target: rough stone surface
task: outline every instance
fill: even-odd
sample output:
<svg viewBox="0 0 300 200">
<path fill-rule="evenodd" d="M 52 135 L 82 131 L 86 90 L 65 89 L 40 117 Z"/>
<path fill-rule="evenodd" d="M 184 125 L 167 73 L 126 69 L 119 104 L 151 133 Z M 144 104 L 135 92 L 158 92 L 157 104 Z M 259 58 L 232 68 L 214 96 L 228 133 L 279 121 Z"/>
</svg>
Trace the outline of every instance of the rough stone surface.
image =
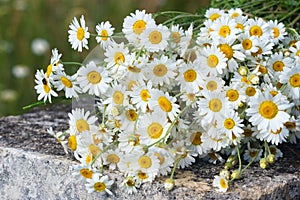
<svg viewBox="0 0 300 200">
<path fill-rule="evenodd" d="M 121 175 L 115 172 L 107 174 L 116 182 L 111 189 L 115 196 L 100 195 L 96 193 L 88 194 L 85 189 L 84 184 L 73 177 L 68 168 L 77 162 L 70 156 L 66 156 L 61 146 L 52 137 L 47 134 L 46 129 L 52 126 L 56 130 L 66 130 L 68 121 L 67 113 L 71 108 L 71 106 L 65 105 L 46 107 L 35 109 L 31 112 L 20 116 L 12 116 L 0 118 L 0 199 L 105 199 L 160 199 L 164 200 L 171 199 L 300 199 L 300 149 L 299 145 L 284 144 L 279 148 L 284 152 L 284 157 L 266 170 L 261 170 L 257 164 L 253 164 L 243 175 L 242 179 L 234 182 L 230 191 L 224 194 L 216 192 L 212 186 L 213 176 L 217 174 L 222 167 L 221 165 L 213 165 L 200 160 L 189 168 L 185 170 L 177 170 L 175 175 L 176 187 L 170 192 L 165 191 L 163 184 L 164 178 L 157 179 L 151 184 L 144 184 L 134 196 L 122 193 L 117 187 L 121 180 Z"/>
</svg>

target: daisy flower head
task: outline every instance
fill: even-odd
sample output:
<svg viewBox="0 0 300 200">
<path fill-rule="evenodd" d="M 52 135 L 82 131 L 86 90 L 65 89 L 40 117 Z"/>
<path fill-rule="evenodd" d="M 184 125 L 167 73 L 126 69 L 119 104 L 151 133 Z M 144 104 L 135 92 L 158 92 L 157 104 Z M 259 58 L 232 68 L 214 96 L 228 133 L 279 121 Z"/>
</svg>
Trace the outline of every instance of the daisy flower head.
<svg viewBox="0 0 300 200">
<path fill-rule="evenodd" d="M 78 164 L 80 165 L 74 165 L 71 167 L 70 168 L 72 175 L 79 179 L 79 180 L 84 181 L 87 179 L 91 179 L 94 172 L 91 170 L 89 166 L 82 164 Z"/>
<path fill-rule="evenodd" d="M 215 187 L 219 189 L 216 189 L 220 192 L 226 192 L 228 190 L 229 186 L 228 180 L 223 176 L 214 176 L 213 185 Z"/>
<path fill-rule="evenodd" d="M 227 86 L 225 87 L 226 95 L 227 99 L 228 97 L 228 104 L 231 108 L 236 109 L 243 103 L 246 102 L 246 96 L 245 91 L 242 87 L 242 84 L 236 83 L 237 82 L 233 83 L 229 86 Z"/>
<path fill-rule="evenodd" d="M 136 10 L 135 13 L 132 13 L 124 19 L 122 32 L 123 32 L 126 38 L 129 42 L 139 46 L 141 38 L 141 35 L 147 28 L 155 26 L 155 22 L 151 14 L 146 13 L 146 11 L 145 10 L 139 11 L 141 10 Z"/>
<path fill-rule="evenodd" d="M 174 120 L 179 113 L 180 111 L 179 107 L 181 107 L 176 103 L 177 99 L 174 97 L 169 95 L 169 92 L 165 93 L 159 90 L 155 90 L 153 93 L 153 98 L 151 98 L 149 104 L 149 108 L 152 110 L 157 110 L 161 113 L 167 116 L 172 121 Z"/>
<path fill-rule="evenodd" d="M 64 71 L 63 65 L 60 61 L 62 54 L 59 54 L 57 49 L 55 48 L 56 49 L 52 49 L 52 53 L 50 63 L 47 67 L 47 69 L 46 74 L 49 79 L 50 75 L 52 75 L 52 72 L 63 71 Z"/>
<path fill-rule="evenodd" d="M 258 42 L 258 38 L 255 36 L 250 36 L 249 34 L 245 33 L 241 33 L 239 37 L 240 44 L 238 45 L 238 49 L 239 49 L 245 53 L 247 55 L 251 55 L 251 53 L 254 53 L 258 51 L 258 46 L 257 48 Z"/>
<path fill-rule="evenodd" d="M 131 152 L 135 149 L 139 147 L 141 143 L 139 142 L 141 142 L 140 138 L 140 134 L 135 133 L 127 131 L 121 131 L 118 138 L 119 144 L 119 148 L 126 154 L 130 153 Z"/>
<path fill-rule="evenodd" d="M 291 51 L 291 56 L 293 56 L 296 60 L 297 61 L 299 62 L 300 60 L 300 41 L 297 41 L 294 45 L 290 46 L 289 51 Z"/>
<path fill-rule="evenodd" d="M 289 120 L 290 116 L 286 111 L 286 109 L 290 108 L 291 104 L 287 101 L 282 98 L 282 95 L 278 94 L 277 95 L 273 97 L 270 93 L 260 93 L 260 94 L 253 98 L 252 99 L 249 103 L 249 107 L 246 111 L 246 115 L 250 117 L 249 120 L 252 124 L 252 125 L 257 126 L 258 130 L 261 131 L 265 131 L 269 132 L 271 131 L 275 132 L 281 128 L 283 128 L 283 124 Z"/>
<path fill-rule="evenodd" d="M 127 57 L 129 56 L 129 51 L 127 47 L 125 46 L 123 42 L 119 44 L 118 43 L 114 43 L 106 48 L 106 50 L 104 54 L 107 57 L 103 60 L 106 62 L 107 62 L 107 69 L 109 70 L 110 74 L 114 75 L 116 73 L 124 73 L 122 72 L 126 69 L 124 65 L 125 62 Z"/>
<path fill-rule="evenodd" d="M 134 86 L 133 89 L 132 93 L 130 93 L 131 100 L 134 105 L 144 113 L 146 113 L 149 109 L 149 101 L 152 96 L 152 92 L 155 90 L 152 88 L 152 84 L 150 80 L 147 84 L 144 84 L 140 86 Z"/>
<path fill-rule="evenodd" d="M 71 76 L 67 75 L 66 74 L 64 71 L 59 71 L 54 75 L 53 76 L 53 85 L 56 87 L 57 91 L 65 90 L 65 97 L 67 98 L 71 98 L 73 97 L 78 98 L 78 94 L 81 93 L 81 89 L 77 84 L 76 78 L 77 80 L 77 73 Z"/>
<path fill-rule="evenodd" d="M 85 26 L 85 22 L 83 14 L 80 19 L 80 24 L 78 21 L 76 17 L 75 16 L 72 22 L 69 26 L 70 30 L 68 32 L 69 34 L 68 39 L 71 44 L 73 49 L 82 52 L 82 48 L 84 48 L 89 49 L 87 43 L 88 45 L 88 40 L 90 36 L 90 34 L 88 31 L 88 27 Z"/>
<path fill-rule="evenodd" d="M 154 113 L 145 114 L 139 121 L 139 127 L 137 131 L 140 135 L 140 140 L 142 144 L 146 144 L 147 145 L 152 144 L 163 139 L 166 141 L 166 137 L 167 131 L 170 125 L 166 116 L 160 112 L 156 111 L 152 112 Z"/>
<path fill-rule="evenodd" d="M 153 86 L 155 87 L 160 86 L 162 86 L 166 84 L 169 85 L 176 75 L 176 71 L 177 67 L 176 63 L 177 62 L 170 58 L 169 58 L 166 56 L 163 55 L 159 58 L 154 58 L 154 60 L 148 64 L 148 65 L 145 70 L 145 75 L 147 79 L 147 80 L 151 81 Z"/>
<path fill-rule="evenodd" d="M 170 31 L 170 44 L 171 48 L 176 50 L 176 48 L 177 50 L 181 41 L 181 39 L 184 35 L 184 31 L 182 27 L 180 27 L 177 23 L 176 25 L 172 24 Z"/>
<path fill-rule="evenodd" d="M 101 193 L 105 193 L 105 192 L 109 194 L 109 195 L 113 195 L 113 193 L 109 190 L 114 181 L 109 179 L 107 175 L 103 176 L 103 175 L 99 173 L 95 173 L 92 175 L 92 179 L 87 179 L 87 183 L 85 185 L 88 192 L 88 193 L 97 192 Z"/>
<path fill-rule="evenodd" d="M 73 109 L 71 113 L 68 114 L 69 118 L 70 132 L 74 134 L 79 134 L 85 131 L 95 131 L 97 130 L 97 126 L 95 125 L 97 121 L 97 118 L 94 116 L 89 114 L 91 113 L 88 111 L 85 112 L 84 109 L 76 108 L 77 109 Z"/>
<path fill-rule="evenodd" d="M 135 126 L 137 121 L 138 121 L 139 115 L 139 113 L 137 112 L 135 107 L 131 105 L 130 105 L 123 109 L 122 110 L 121 114 L 115 117 L 115 119 L 119 121 L 120 125 L 120 127 L 119 127 L 121 130 L 134 131 Z"/>
<path fill-rule="evenodd" d="M 110 45 L 114 42 L 112 38 L 110 37 L 113 35 L 115 28 L 113 27 L 112 26 L 109 21 L 105 21 L 107 22 L 101 22 L 101 23 L 96 25 L 96 30 L 97 34 L 96 39 L 97 43 L 99 43 L 102 48 L 105 49 L 106 49 L 106 47 Z"/>
<path fill-rule="evenodd" d="M 251 55 L 253 58 L 251 59 L 257 60 L 261 59 L 266 55 L 271 55 L 272 53 L 273 48 L 274 44 L 271 40 L 270 40 L 259 38 L 257 43 L 256 46 L 258 49 L 256 52 L 252 52 Z"/>
<path fill-rule="evenodd" d="M 139 184 L 138 184 L 133 176 L 129 176 L 127 177 L 122 181 L 120 185 L 120 189 L 124 192 L 129 193 L 127 194 L 132 194 L 137 193 L 137 189 L 135 189 L 139 187 Z"/>
<path fill-rule="evenodd" d="M 169 28 L 161 24 L 157 25 L 159 26 L 152 26 L 147 28 L 141 35 L 141 46 L 150 52 L 158 52 L 163 50 L 168 46 L 168 42 L 170 34 Z"/>
<path fill-rule="evenodd" d="M 208 9 L 207 9 L 205 14 L 204 16 L 209 19 L 213 21 L 214 21 L 225 14 L 224 10 L 223 10 L 216 8 L 210 8 Z"/>
<path fill-rule="evenodd" d="M 296 64 L 293 68 L 285 68 L 281 74 L 279 75 L 280 83 L 285 84 L 286 84 L 286 86 L 283 92 L 285 94 L 287 94 L 287 96 L 295 100 L 298 100 L 300 97 L 300 64 Z"/>
<path fill-rule="evenodd" d="M 263 150 L 262 149 L 252 148 L 251 149 L 250 145 L 248 145 L 248 149 L 246 149 L 244 153 L 243 158 L 245 161 L 250 162 L 253 160 L 254 162 L 258 162 L 261 158 Z M 248 144 L 250 144 L 249 142 Z"/>
<path fill-rule="evenodd" d="M 111 82 L 111 79 L 108 74 L 107 70 L 106 70 L 102 67 L 97 66 L 95 62 L 91 61 L 85 66 L 81 66 L 78 71 L 78 75 L 77 80 L 81 89 L 83 93 L 88 92 L 88 94 L 99 96 L 102 94 L 104 94 L 109 87 L 109 82 Z"/>
<path fill-rule="evenodd" d="M 293 59 L 292 59 L 289 57 L 285 57 L 282 52 L 281 52 L 276 53 L 272 54 L 269 59 L 267 63 L 267 66 L 270 72 L 271 77 L 277 81 L 279 81 L 279 77 L 282 73 L 285 68 L 292 68 L 293 64 L 294 64 Z"/>
<path fill-rule="evenodd" d="M 169 174 L 168 173 L 171 171 L 171 167 L 173 166 L 174 159 L 174 157 L 166 148 L 162 148 L 154 146 L 153 146 L 149 151 L 153 152 L 156 157 L 158 158 L 160 166 L 159 169 L 158 176 L 160 175 L 164 176 Z"/>
<path fill-rule="evenodd" d="M 189 54 L 188 51 L 188 49 L 192 41 L 193 37 L 193 23 L 191 23 L 188 29 L 184 31 L 184 34 L 181 39 L 179 43 L 180 48 L 179 49 L 180 56 L 183 57 L 187 54 Z M 189 55 L 188 57 L 190 57 Z"/>
<path fill-rule="evenodd" d="M 204 77 L 203 82 L 200 86 L 203 90 L 206 90 L 210 92 L 216 92 L 223 91 L 224 89 L 225 82 L 221 77 L 217 76 L 207 76 L 209 77 Z"/>
<path fill-rule="evenodd" d="M 243 16 L 243 12 L 242 9 L 238 8 L 232 8 L 228 10 L 228 13 L 229 17 L 234 19 L 235 18 L 239 18 L 237 17 Z"/>
<path fill-rule="evenodd" d="M 242 128 L 244 127 L 243 120 L 239 117 L 237 112 L 233 110 L 230 110 L 225 113 L 224 119 L 217 124 L 218 128 L 219 128 L 220 132 L 225 133 L 227 137 L 231 140 L 235 139 L 233 138 L 241 137 L 243 132 L 244 132 Z"/>
<path fill-rule="evenodd" d="M 268 22 L 269 27 L 272 31 L 272 32 L 270 36 L 274 43 L 277 44 L 278 42 L 283 40 L 287 34 L 286 30 L 285 29 L 284 25 L 281 21 L 279 24 L 277 20 L 271 20 L 269 21 Z"/>
<path fill-rule="evenodd" d="M 186 143 L 189 148 L 189 150 L 193 153 L 197 154 L 200 156 L 204 155 L 209 150 L 204 144 L 202 140 L 202 135 L 204 131 L 204 130 L 202 127 L 198 126 L 194 127 L 193 127 L 187 132 Z"/>
<path fill-rule="evenodd" d="M 252 36 L 258 36 L 256 37 L 261 38 L 268 39 L 270 35 L 269 26 L 267 22 L 265 22 L 262 18 L 258 18 L 252 19 L 254 18 L 249 18 L 246 24 L 245 31 L 249 33 L 251 37 Z"/>
<path fill-rule="evenodd" d="M 279 130 L 272 131 L 274 130 L 264 131 L 260 131 L 256 136 L 257 139 L 261 139 L 260 140 L 269 142 L 269 143 L 277 145 L 283 142 L 286 142 L 286 140 L 289 135 L 289 131 L 284 125 L 283 127 L 278 129 Z"/>
<path fill-rule="evenodd" d="M 222 74 L 224 69 L 226 68 L 227 64 L 226 62 L 228 58 L 226 58 L 226 54 L 223 54 L 221 50 L 214 45 L 210 46 L 209 46 L 202 49 L 200 51 L 199 59 L 198 59 L 194 62 L 198 62 L 199 61 L 200 66 L 203 66 L 200 69 L 202 73 L 206 76 L 214 76 L 220 74 Z"/>
<path fill-rule="evenodd" d="M 55 97 L 59 95 L 52 89 L 50 82 L 51 79 L 47 78 L 47 77 L 43 70 L 37 70 L 36 74 L 35 75 L 35 80 L 36 86 L 34 87 L 39 95 L 38 96 L 38 100 L 39 100 L 43 99 L 45 103 L 47 100 L 48 99 L 50 103 L 52 103 L 51 98 L 51 96 L 53 96 Z"/>
<path fill-rule="evenodd" d="M 236 39 L 237 36 L 235 35 L 240 31 L 236 28 L 236 24 L 235 20 L 227 16 L 224 16 L 220 17 L 214 21 L 211 27 L 212 31 L 210 32 L 210 36 L 213 40 L 218 41 L 220 37 L 221 38 L 232 38 Z"/>
<path fill-rule="evenodd" d="M 179 168 L 183 169 L 191 165 L 195 162 L 195 160 L 194 156 L 196 156 L 196 154 L 194 154 L 187 149 L 187 146 L 185 142 L 186 141 L 180 140 L 179 141 L 172 143 L 172 148 L 175 154 L 175 159 L 180 159 L 179 163 L 177 168 Z"/>
<path fill-rule="evenodd" d="M 115 107 L 123 107 L 127 106 L 129 103 L 128 89 L 127 91 L 124 85 L 119 84 L 117 81 L 114 81 L 113 83 L 106 92 L 105 94 L 107 98 L 103 101 L 103 104 L 108 105 L 107 107 L 107 111 L 108 113 Z"/>
<path fill-rule="evenodd" d="M 122 152 L 118 149 L 114 150 L 110 149 L 109 150 L 105 152 L 102 155 L 101 153 L 102 160 L 103 158 L 103 163 L 104 165 L 108 165 L 110 170 L 115 170 L 117 167 L 118 162 L 119 164 L 120 158 L 121 157 L 123 156 L 123 152 Z"/>
</svg>

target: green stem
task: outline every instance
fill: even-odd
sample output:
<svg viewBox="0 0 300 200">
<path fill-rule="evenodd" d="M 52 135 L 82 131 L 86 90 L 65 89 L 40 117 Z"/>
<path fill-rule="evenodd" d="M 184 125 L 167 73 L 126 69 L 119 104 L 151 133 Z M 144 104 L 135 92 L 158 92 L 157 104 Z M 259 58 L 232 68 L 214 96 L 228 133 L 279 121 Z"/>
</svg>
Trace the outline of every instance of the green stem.
<svg viewBox="0 0 300 200">
<path fill-rule="evenodd" d="M 242 170 L 242 163 L 240 153 L 239 147 L 237 146 L 236 145 L 237 154 L 238 156 L 239 166 L 238 170 L 240 174 Z"/>
<path fill-rule="evenodd" d="M 62 64 L 67 65 L 78 65 L 83 66 L 83 64 L 78 62 L 62 62 Z"/>
<path fill-rule="evenodd" d="M 173 168 L 171 172 L 170 179 L 173 179 L 175 171 L 179 163 L 182 158 L 183 157 L 179 156 L 180 157 L 175 160 Z"/>
</svg>

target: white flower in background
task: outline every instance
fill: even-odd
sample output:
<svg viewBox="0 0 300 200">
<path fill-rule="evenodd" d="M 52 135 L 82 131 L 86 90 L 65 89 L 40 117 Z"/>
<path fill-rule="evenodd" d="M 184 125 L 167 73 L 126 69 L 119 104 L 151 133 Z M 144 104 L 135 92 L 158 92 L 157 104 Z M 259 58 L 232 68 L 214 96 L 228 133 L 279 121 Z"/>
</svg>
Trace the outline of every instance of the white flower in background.
<svg viewBox="0 0 300 200">
<path fill-rule="evenodd" d="M 36 86 L 34 87 L 39 95 L 38 97 L 38 101 L 39 100 L 43 99 L 45 103 L 47 100 L 48 99 L 50 103 L 52 103 L 51 98 L 53 96 L 55 97 L 59 95 L 52 89 L 52 87 L 50 81 L 50 79 L 46 77 L 46 74 L 42 71 L 44 70 L 37 70 L 36 74 L 35 75 L 35 80 Z"/>
<path fill-rule="evenodd" d="M 42 55 L 44 54 L 49 50 L 50 46 L 47 40 L 42 38 L 37 38 L 33 40 L 31 44 L 31 49 L 34 54 L 38 55 Z"/>
<path fill-rule="evenodd" d="M 75 16 L 72 22 L 69 26 L 70 30 L 67 32 L 69 33 L 68 40 L 71 44 L 73 49 L 82 52 L 82 48 L 90 49 L 88 47 L 88 40 L 90 36 L 90 34 L 88 31 L 88 27 L 86 27 L 85 22 L 83 14 L 80 19 L 80 24 L 78 21 Z"/>
<path fill-rule="evenodd" d="M 12 71 L 13 75 L 17 78 L 24 78 L 28 76 L 30 72 L 30 70 L 28 66 L 20 64 L 13 66 Z"/>
<path fill-rule="evenodd" d="M 113 35 L 114 31 L 115 28 L 113 27 L 112 26 L 109 21 L 105 21 L 107 22 L 101 22 L 101 23 L 96 25 L 96 29 L 97 35 L 96 39 L 97 43 L 101 43 L 100 44 L 103 49 L 106 49 L 107 46 L 112 44 L 115 41 L 110 37 Z"/>
</svg>

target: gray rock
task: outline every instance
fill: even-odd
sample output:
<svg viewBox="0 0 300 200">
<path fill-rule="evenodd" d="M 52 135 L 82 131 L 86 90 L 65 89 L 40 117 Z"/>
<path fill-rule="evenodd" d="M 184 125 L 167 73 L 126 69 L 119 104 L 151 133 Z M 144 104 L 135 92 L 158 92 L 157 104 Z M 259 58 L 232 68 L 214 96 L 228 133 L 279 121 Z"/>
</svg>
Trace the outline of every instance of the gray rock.
<svg viewBox="0 0 300 200">
<path fill-rule="evenodd" d="M 284 154 L 284 158 L 282 158 L 266 170 L 262 170 L 257 163 L 248 168 L 243 175 L 243 178 L 234 182 L 229 192 L 225 193 L 216 192 L 212 185 L 213 176 L 218 174 L 223 165 L 213 165 L 197 159 L 197 163 L 184 170 L 177 170 L 175 174 L 176 187 L 171 191 L 167 192 L 164 188 L 164 181 L 165 177 L 157 179 L 151 184 L 145 184 L 139 189 L 137 194 L 133 195 L 124 194 L 117 187 L 121 180 L 121 174 L 114 172 L 109 172 L 108 175 L 116 181 L 111 189 L 115 196 L 102 195 L 97 193 L 88 194 L 83 183 L 75 179 L 71 174 L 68 168 L 77 162 L 69 155 L 65 155 L 63 149 L 58 142 L 47 133 L 46 129 L 52 126 L 56 131 L 68 129 L 68 118 L 67 113 L 71 108 L 68 104 L 34 109 L 29 113 L 18 116 L 11 116 L 0 118 L 0 199 L 105 199 L 208 199 L 300 199 L 300 145 L 283 144 L 280 147 Z"/>
</svg>

